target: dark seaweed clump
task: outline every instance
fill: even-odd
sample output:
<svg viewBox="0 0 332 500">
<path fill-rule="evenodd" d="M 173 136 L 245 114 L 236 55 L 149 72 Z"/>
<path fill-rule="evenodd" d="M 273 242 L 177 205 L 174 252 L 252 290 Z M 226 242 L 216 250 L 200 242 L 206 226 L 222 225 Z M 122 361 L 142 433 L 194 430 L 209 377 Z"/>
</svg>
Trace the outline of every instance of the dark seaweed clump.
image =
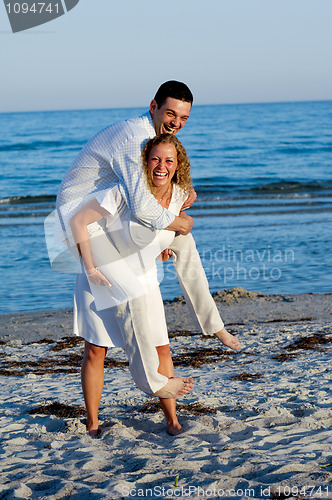
<svg viewBox="0 0 332 500">
<path fill-rule="evenodd" d="M 46 403 L 39 406 L 30 410 L 29 414 L 53 415 L 57 417 L 64 418 L 73 418 L 87 414 L 85 408 L 81 406 L 73 406 L 58 402 L 53 402 L 51 403 Z"/>
<path fill-rule="evenodd" d="M 243 372 L 243 373 L 235 375 L 230 378 L 232 380 L 249 381 L 262 378 L 264 376 L 260 373 L 252 374 L 247 372 Z"/>
<path fill-rule="evenodd" d="M 289 345 L 284 348 L 286 350 L 293 350 L 306 349 L 304 350 L 314 349 L 323 344 L 327 344 L 332 342 L 332 337 L 328 337 L 321 334 L 316 334 L 311 336 L 302 338 Z"/>
<path fill-rule="evenodd" d="M 321 345 L 325 345 L 332 342 L 332 336 L 325 336 L 321 334 L 315 334 L 308 337 L 304 337 L 287 346 L 283 348 L 283 351 L 292 351 L 290 352 L 283 352 L 280 354 L 273 357 L 277 361 L 281 362 L 296 358 L 301 355 L 301 350 L 315 350 L 323 351 L 325 350 L 320 348 Z"/>
<path fill-rule="evenodd" d="M 194 415 L 205 415 L 211 413 L 216 413 L 217 411 L 215 408 L 206 406 L 199 402 L 195 402 L 187 404 L 182 404 L 177 402 L 176 407 L 178 411 L 186 411 Z M 159 401 L 148 401 L 138 409 L 139 412 L 150 413 L 156 413 L 163 410 L 162 409 Z M 136 407 L 135 410 L 136 412 Z"/>
<path fill-rule="evenodd" d="M 217 348 L 198 348 L 198 349 L 172 357 L 174 366 L 189 366 L 197 368 L 204 364 L 209 363 L 215 363 L 221 360 L 225 360 L 224 361 L 232 359 L 234 353 Z"/>
</svg>

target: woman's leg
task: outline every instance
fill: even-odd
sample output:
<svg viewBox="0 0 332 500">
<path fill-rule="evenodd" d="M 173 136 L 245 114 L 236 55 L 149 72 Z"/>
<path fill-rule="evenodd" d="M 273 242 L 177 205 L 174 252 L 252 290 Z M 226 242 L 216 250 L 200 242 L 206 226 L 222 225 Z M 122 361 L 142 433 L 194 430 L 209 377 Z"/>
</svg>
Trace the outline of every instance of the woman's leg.
<svg viewBox="0 0 332 500">
<path fill-rule="evenodd" d="M 160 398 L 161 405 L 165 415 L 167 423 L 167 430 L 169 434 L 173 435 L 177 435 L 181 433 L 181 426 L 178 421 L 176 414 L 176 400 L 172 398 Z M 168 377 L 174 377 L 174 368 L 170 352 L 169 345 L 165 345 L 156 347 L 158 353 L 159 359 L 159 365 L 158 372 Z"/>
<path fill-rule="evenodd" d="M 85 348 L 82 365 L 81 374 L 81 379 L 83 392 L 87 413 L 87 430 L 91 436 L 97 436 L 99 427 L 98 416 L 98 411 L 102 393 L 104 380 L 104 360 L 108 348 L 95 345 L 85 341 Z"/>
</svg>

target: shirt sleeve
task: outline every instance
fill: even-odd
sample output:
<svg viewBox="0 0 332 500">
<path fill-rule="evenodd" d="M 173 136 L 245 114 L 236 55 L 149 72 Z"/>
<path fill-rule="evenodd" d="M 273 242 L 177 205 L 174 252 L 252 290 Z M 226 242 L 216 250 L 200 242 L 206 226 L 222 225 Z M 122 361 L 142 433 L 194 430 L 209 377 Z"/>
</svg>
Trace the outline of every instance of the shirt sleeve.
<svg viewBox="0 0 332 500">
<path fill-rule="evenodd" d="M 122 188 L 121 192 L 128 207 L 133 216 L 140 220 L 143 224 L 158 230 L 168 227 L 175 220 L 175 215 L 160 205 L 150 191 L 147 186 L 142 166 L 141 154 L 144 143 L 144 139 L 138 137 L 134 137 L 129 139 L 116 151 L 111 160 L 113 170 L 118 178 Z"/>
<path fill-rule="evenodd" d="M 119 188 L 117 185 L 112 188 L 99 191 L 95 193 L 95 197 L 99 204 L 113 216 L 117 214 L 122 205 L 122 196 Z"/>
</svg>

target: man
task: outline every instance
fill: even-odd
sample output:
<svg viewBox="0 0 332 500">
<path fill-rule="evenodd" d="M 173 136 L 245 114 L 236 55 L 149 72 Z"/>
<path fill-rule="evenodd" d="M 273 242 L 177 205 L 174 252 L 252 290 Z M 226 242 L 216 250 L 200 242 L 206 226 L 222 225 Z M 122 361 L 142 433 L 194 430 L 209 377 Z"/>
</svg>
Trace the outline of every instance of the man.
<svg viewBox="0 0 332 500">
<path fill-rule="evenodd" d="M 225 330 L 214 302 L 210 295 L 208 285 L 194 241 L 190 233 L 193 223 L 193 219 L 182 211 L 179 216 L 175 216 L 160 205 L 148 189 L 141 167 L 141 153 L 146 141 L 156 135 L 163 133 L 176 134 L 185 124 L 189 117 L 193 99 L 192 93 L 184 83 L 170 80 L 161 85 L 151 103 L 149 112 L 140 117 L 112 125 L 103 130 L 88 142 L 79 155 L 66 175 L 60 187 L 57 200 L 57 211 L 64 239 L 71 239 L 70 218 L 99 191 L 119 184 L 122 194 L 133 216 L 149 227 L 156 229 L 168 229 L 179 233 L 168 252 L 164 253 L 164 261 L 172 253 L 175 267 L 192 318 L 205 335 L 215 335 L 226 345 L 237 350 L 241 344 Z M 103 386 L 103 368 L 106 348 L 86 343 L 82 369 L 82 384 L 88 415 L 88 431 L 93 435 L 98 431 L 98 423 L 97 414 Z M 142 367 L 140 376 L 132 372 L 133 377 L 138 386 L 144 378 L 145 387 L 164 386 L 165 382 L 163 377 L 152 368 L 153 352 L 139 352 Z M 185 381 L 183 390 L 177 389 L 177 395 L 190 391 L 191 382 Z M 190 207 L 196 196 L 193 191 L 182 208 Z M 140 314 L 138 321 L 144 330 L 144 319 Z M 159 395 L 157 390 L 142 390 Z M 135 310 L 131 309 L 131 314 L 135 319 Z"/>
</svg>

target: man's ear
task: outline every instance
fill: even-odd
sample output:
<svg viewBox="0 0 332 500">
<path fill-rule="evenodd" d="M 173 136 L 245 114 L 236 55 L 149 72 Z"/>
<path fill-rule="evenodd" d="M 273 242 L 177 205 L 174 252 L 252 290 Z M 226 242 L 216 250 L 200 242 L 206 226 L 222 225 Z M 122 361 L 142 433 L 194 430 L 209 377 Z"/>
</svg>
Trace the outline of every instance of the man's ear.
<svg viewBox="0 0 332 500">
<path fill-rule="evenodd" d="M 153 99 L 150 104 L 150 111 L 152 116 L 153 116 L 158 106 L 156 101 L 157 100 Z"/>
</svg>

